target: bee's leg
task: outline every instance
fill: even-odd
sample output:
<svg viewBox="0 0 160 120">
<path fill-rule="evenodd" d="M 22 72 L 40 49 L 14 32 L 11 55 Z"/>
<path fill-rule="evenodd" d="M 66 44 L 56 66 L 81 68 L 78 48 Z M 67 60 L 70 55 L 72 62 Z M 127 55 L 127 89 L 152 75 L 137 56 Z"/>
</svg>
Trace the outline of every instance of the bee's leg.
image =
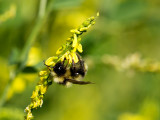
<svg viewBox="0 0 160 120">
<path fill-rule="evenodd" d="M 74 72 L 76 68 L 75 69 L 75 64 L 73 59 L 72 58 L 72 63 L 71 68 Z"/>
<path fill-rule="evenodd" d="M 43 60 L 44 65 L 48 68 L 49 71 L 51 71 L 50 67 L 49 66 L 45 64 L 45 60 Z"/>
<path fill-rule="evenodd" d="M 84 68 L 84 62 L 81 58 L 79 54 L 76 53 L 77 56 L 80 64 L 81 68 Z"/>
<path fill-rule="evenodd" d="M 63 61 L 63 65 L 65 63 L 66 57 L 65 57 Z"/>
<path fill-rule="evenodd" d="M 66 70 L 67 67 L 69 62 L 67 60 L 67 64 L 64 66 Z M 63 65 L 65 64 L 66 58 L 64 58 Z"/>
<path fill-rule="evenodd" d="M 64 77 L 64 81 L 58 84 L 65 85 L 66 85 L 67 81 L 66 77 L 65 79 Z"/>
<path fill-rule="evenodd" d="M 94 84 L 92 82 L 88 81 L 80 81 L 72 79 L 66 79 L 67 81 L 72 83 L 75 84 L 83 85 L 88 84 Z"/>
<path fill-rule="evenodd" d="M 50 72 L 47 78 L 47 84 L 50 85 L 53 83 L 53 79 L 52 81 L 53 77 L 52 78 L 51 74 Z"/>
</svg>

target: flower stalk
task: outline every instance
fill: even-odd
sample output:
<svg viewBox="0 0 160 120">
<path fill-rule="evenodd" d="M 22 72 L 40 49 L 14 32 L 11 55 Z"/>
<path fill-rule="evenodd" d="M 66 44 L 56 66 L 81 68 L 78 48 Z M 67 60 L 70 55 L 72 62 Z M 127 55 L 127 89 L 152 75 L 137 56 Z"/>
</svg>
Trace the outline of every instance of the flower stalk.
<svg viewBox="0 0 160 120">
<path fill-rule="evenodd" d="M 83 51 L 81 43 L 81 35 L 88 30 L 91 26 L 95 24 L 95 21 L 96 17 L 91 17 L 86 20 L 77 28 L 70 31 L 71 32 L 71 36 L 66 40 L 66 43 L 61 46 L 56 52 L 57 56 L 53 56 L 48 58 L 48 59 L 44 61 L 44 63 L 47 67 L 48 68 L 47 70 L 43 70 L 39 72 L 39 74 L 40 80 L 35 88 L 35 89 L 32 94 L 31 99 L 31 103 L 26 107 L 25 112 L 28 114 L 25 116 L 25 120 L 29 120 L 33 119 L 32 111 L 33 109 L 37 109 L 38 107 L 42 107 L 44 94 L 46 93 L 48 88 L 52 83 L 54 78 L 53 77 L 51 74 L 51 72 L 56 63 L 61 62 L 59 61 L 63 62 L 64 60 L 68 62 L 66 63 L 71 66 L 72 62 L 77 63 L 79 60 L 76 53 L 78 52 L 82 53 Z M 97 16 L 99 16 L 99 13 L 97 13 Z"/>
</svg>

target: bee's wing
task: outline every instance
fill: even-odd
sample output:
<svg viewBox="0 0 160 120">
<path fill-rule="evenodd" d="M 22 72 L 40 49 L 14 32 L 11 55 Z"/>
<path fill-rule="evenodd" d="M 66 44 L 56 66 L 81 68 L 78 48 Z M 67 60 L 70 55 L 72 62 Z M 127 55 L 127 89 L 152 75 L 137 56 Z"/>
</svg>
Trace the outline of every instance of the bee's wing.
<svg viewBox="0 0 160 120">
<path fill-rule="evenodd" d="M 75 84 L 85 85 L 86 84 L 94 84 L 92 82 L 88 81 L 80 81 L 72 79 L 66 79 L 67 81 L 72 83 Z"/>
</svg>

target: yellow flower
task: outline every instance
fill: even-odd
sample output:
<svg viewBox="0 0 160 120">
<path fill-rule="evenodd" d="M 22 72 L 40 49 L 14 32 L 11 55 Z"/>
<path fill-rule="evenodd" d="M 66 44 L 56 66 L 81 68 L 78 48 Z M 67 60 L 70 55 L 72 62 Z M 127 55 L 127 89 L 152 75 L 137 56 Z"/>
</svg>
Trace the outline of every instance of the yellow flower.
<svg viewBox="0 0 160 120">
<path fill-rule="evenodd" d="M 40 89 L 41 94 L 45 94 L 47 90 L 47 86 L 42 85 L 41 84 Z"/>
<path fill-rule="evenodd" d="M 50 57 L 45 61 L 45 65 L 50 66 L 54 66 L 55 64 L 54 60 L 58 59 L 58 57 L 52 56 L 54 57 Z"/>
<path fill-rule="evenodd" d="M 81 54 L 83 51 L 81 43 L 80 45 L 79 43 L 77 49 Z"/>
<path fill-rule="evenodd" d="M 34 119 L 33 118 L 33 116 L 31 112 L 28 112 L 26 118 L 26 120 Z"/>
<path fill-rule="evenodd" d="M 71 55 L 75 63 L 79 62 L 78 61 L 78 58 L 75 52 L 71 52 Z"/>
<path fill-rule="evenodd" d="M 68 56 L 68 63 L 71 64 L 72 63 L 72 59 L 73 59 L 70 53 Z"/>
<path fill-rule="evenodd" d="M 71 33 L 80 34 L 81 32 L 76 29 L 74 29 L 70 30 Z"/>
<path fill-rule="evenodd" d="M 60 47 L 56 52 L 57 56 L 58 55 L 62 53 L 66 47 L 65 45 L 64 45 Z"/>
<path fill-rule="evenodd" d="M 79 60 L 77 54 L 76 55 L 77 49 L 80 53 L 83 52 L 82 47 L 81 43 L 80 45 L 81 40 L 80 35 L 87 30 L 88 30 L 89 27 L 94 24 L 95 17 L 92 17 L 88 19 L 77 29 L 72 29 L 70 32 L 72 33 L 71 37 L 68 38 L 65 44 L 60 47 L 56 52 L 57 56 L 49 57 L 45 62 L 45 64 L 49 70 L 47 71 L 44 70 L 39 72 L 40 80 L 38 84 L 32 94 L 31 98 L 32 100 L 29 106 L 25 109 L 27 113 L 26 120 L 31 120 L 29 119 L 33 118 L 31 111 L 33 109 L 39 107 L 41 107 L 43 103 L 43 97 L 46 92 L 48 87 L 52 84 L 53 76 L 50 76 L 50 72 L 54 69 L 52 68 L 58 61 L 64 62 L 64 60 L 66 60 L 65 63 L 70 64 L 72 64 L 72 62 L 77 63 Z M 98 12 L 97 15 L 98 17 Z"/>
<path fill-rule="evenodd" d="M 48 72 L 46 71 L 41 71 L 40 70 L 39 75 L 42 76 L 48 75 Z"/>
<path fill-rule="evenodd" d="M 38 95 L 38 91 L 33 91 L 31 98 L 36 98 Z"/>
<path fill-rule="evenodd" d="M 58 54 L 62 53 L 63 49 L 62 45 L 56 52 L 56 54 Z"/>
<path fill-rule="evenodd" d="M 73 48 L 77 46 L 77 36 L 78 35 L 74 34 L 74 37 L 72 45 Z"/>
</svg>

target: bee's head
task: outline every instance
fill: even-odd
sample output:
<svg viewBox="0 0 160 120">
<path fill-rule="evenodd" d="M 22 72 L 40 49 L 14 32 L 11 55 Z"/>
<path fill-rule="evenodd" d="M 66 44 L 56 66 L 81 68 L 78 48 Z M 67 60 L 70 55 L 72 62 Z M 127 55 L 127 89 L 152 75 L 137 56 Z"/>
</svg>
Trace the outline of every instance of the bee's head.
<svg viewBox="0 0 160 120">
<path fill-rule="evenodd" d="M 62 62 L 58 62 L 58 64 L 57 62 L 53 68 L 54 73 L 55 72 L 57 76 L 63 76 L 66 72 L 66 68 Z"/>
</svg>

